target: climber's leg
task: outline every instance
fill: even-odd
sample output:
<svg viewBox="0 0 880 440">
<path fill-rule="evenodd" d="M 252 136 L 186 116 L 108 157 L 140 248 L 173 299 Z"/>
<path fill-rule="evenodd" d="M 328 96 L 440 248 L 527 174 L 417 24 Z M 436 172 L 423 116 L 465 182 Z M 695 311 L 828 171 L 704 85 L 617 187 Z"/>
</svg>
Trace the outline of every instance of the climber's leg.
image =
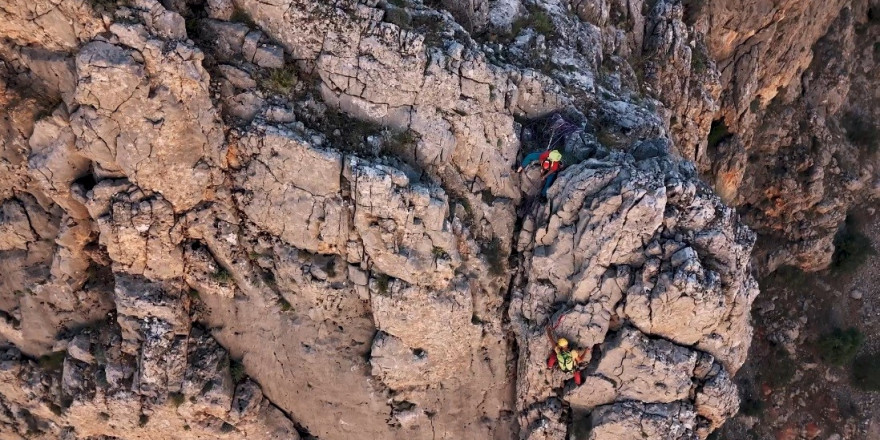
<svg viewBox="0 0 880 440">
<path fill-rule="evenodd" d="M 555 180 L 557 174 L 558 173 L 554 172 L 546 176 L 544 184 L 541 192 L 541 196 L 545 198 L 546 198 L 548 190 Z"/>
</svg>

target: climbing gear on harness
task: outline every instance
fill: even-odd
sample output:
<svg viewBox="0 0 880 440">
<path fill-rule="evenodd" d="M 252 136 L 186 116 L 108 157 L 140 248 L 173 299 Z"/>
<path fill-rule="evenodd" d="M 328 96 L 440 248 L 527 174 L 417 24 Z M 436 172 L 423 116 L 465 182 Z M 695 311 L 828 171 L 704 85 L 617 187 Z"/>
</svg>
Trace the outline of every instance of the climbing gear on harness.
<svg viewBox="0 0 880 440">
<path fill-rule="evenodd" d="M 575 363 L 574 356 L 572 352 L 567 350 L 557 350 L 556 354 L 561 372 L 569 372 L 573 371 Z"/>
</svg>

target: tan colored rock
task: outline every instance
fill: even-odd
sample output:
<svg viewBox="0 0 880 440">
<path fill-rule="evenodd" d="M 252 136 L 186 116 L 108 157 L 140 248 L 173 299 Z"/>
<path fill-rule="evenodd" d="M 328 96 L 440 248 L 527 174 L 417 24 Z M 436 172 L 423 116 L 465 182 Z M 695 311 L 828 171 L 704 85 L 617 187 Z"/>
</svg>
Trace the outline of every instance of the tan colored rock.
<svg viewBox="0 0 880 440">
<path fill-rule="evenodd" d="M 40 0 L 35 2 L 25 3 L 10 3 L 0 11 L 0 33 L 22 46 L 35 45 L 51 50 L 71 51 L 76 49 L 82 42 L 90 40 L 97 34 L 105 30 L 102 21 L 92 8 L 90 3 L 82 1 L 60 1 Z"/>
<path fill-rule="evenodd" d="M 243 138 L 243 154 L 258 156 L 238 173 L 239 185 L 248 192 L 241 196 L 244 213 L 259 227 L 301 249 L 324 253 L 336 252 L 344 246 L 348 236 L 349 220 L 348 209 L 338 193 L 341 187 L 342 157 L 338 152 L 313 148 L 303 136 L 292 131 L 269 128 L 261 134 Z"/>
<path fill-rule="evenodd" d="M 460 264 L 455 237 L 451 232 L 447 219 L 448 212 L 445 193 L 439 188 L 410 181 L 404 173 L 393 168 L 361 161 L 353 157 L 345 165 L 344 176 L 350 184 L 354 205 L 354 218 L 353 225 L 358 234 L 366 255 L 379 271 L 414 284 L 431 286 L 440 289 L 448 285 L 455 269 Z"/>
<path fill-rule="evenodd" d="M 694 384 L 692 378 L 697 359 L 697 353 L 687 349 L 662 340 L 651 341 L 639 332 L 625 327 L 618 335 L 603 346 L 603 353 L 594 373 L 587 377 L 585 385 L 576 389 L 568 398 L 572 404 L 590 409 L 620 400 L 630 400 L 648 403 L 668 403 L 687 399 Z M 605 388 L 601 385 L 594 388 L 591 382 L 609 383 L 611 393 L 596 392 Z"/>
<path fill-rule="evenodd" d="M 107 249 L 109 255 L 114 262 L 115 271 L 120 271 L 157 280 L 165 280 L 179 277 L 183 274 L 184 268 L 181 248 L 177 247 L 181 240 L 179 232 L 175 231 L 175 219 L 172 206 L 160 196 L 149 195 L 134 187 L 128 187 L 127 191 L 112 196 L 108 214 L 98 217 L 97 224 L 101 232 L 100 241 Z"/>
<path fill-rule="evenodd" d="M 207 188 L 215 182 L 223 141 L 218 119 L 208 95 L 207 74 L 201 66 L 201 52 L 181 42 L 164 41 L 149 33 L 152 24 L 154 32 L 165 33 L 158 23 L 113 25 L 112 30 L 119 40 L 129 48 L 98 41 L 87 44 L 77 56 L 77 85 L 75 101 L 82 106 L 71 117 L 78 150 L 110 172 L 122 173 L 143 188 L 159 192 L 179 211 L 189 209 L 207 196 Z M 173 52 L 162 52 L 166 42 L 174 46 Z M 171 30 L 167 38 L 174 37 L 176 31 Z"/>
<path fill-rule="evenodd" d="M 644 404 L 632 402 L 625 402 L 609 406 L 601 407 L 591 414 L 592 427 L 588 439 L 593 440 L 637 440 L 645 438 L 666 438 L 676 440 L 695 440 L 700 438 L 694 431 L 696 424 L 696 415 L 690 405 L 677 403 L 663 404 Z"/>
</svg>

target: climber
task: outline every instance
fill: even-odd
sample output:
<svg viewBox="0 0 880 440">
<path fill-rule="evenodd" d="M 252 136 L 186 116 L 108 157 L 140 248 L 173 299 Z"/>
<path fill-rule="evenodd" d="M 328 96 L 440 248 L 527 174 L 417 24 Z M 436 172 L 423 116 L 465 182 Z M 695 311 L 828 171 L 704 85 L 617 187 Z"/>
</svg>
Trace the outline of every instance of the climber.
<svg viewBox="0 0 880 440">
<path fill-rule="evenodd" d="M 581 371 L 576 369 L 578 364 L 582 361 L 584 355 L 583 351 L 576 350 L 571 348 L 567 339 L 559 337 L 558 339 L 554 336 L 552 327 L 547 326 L 547 335 L 554 347 L 554 353 L 551 353 L 547 360 L 547 366 L 551 369 L 558 364 L 561 371 L 566 372 L 573 372 L 574 381 L 577 386 L 581 385 L 583 381 Z"/>
<path fill-rule="evenodd" d="M 533 152 L 527 155 L 523 160 L 521 165 L 517 168 L 516 172 L 519 173 L 524 169 L 536 161 L 540 161 L 542 172 L 542 178 L 544 182 L 541 192 L 542 199 L 546 198 L 547 191 L 554 181 L 556 176 L 563 166 L 562 159 L 562 155 L 559 151 L 555 150 L 547 150 L 543 152 Z"/>
</svg>

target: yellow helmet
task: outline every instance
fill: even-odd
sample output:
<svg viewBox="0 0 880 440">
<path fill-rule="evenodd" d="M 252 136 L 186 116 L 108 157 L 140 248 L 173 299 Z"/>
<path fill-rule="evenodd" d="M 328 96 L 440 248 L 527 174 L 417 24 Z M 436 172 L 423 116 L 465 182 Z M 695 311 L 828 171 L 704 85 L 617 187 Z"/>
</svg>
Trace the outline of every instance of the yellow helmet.
<svg viewBox="0 0 880 440">
<path fill-rule="evenodd" d="M 569 344 L 568 340 L 564 338 L 559 338 L 557 342 L 558 345 L 562 348 L 567 348 Z"/>
<path fill-rule="evenodd" d="M 549 154 L 548 159 L 552 162 L 557 162 L 561 160 L 562 158 L 562 154 L 557 150 L 552 150 Z"/>
</svg>

